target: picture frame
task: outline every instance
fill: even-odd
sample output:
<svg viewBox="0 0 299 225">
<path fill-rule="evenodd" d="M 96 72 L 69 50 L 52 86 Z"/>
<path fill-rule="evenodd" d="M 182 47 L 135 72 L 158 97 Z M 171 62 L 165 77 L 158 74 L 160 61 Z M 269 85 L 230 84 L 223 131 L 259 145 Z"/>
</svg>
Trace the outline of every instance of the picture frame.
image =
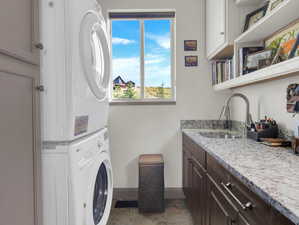
<svg viewBox="0 0 299 225">
<path fill-rule="evenodd" d="M 198 65 L 198 56 L 185 56 L 185 67 L 197 67 Z"/>
<path fill-rule="evenodd" d="M 290 53 L 288 57 L 288 59 L 294 58 L 294 57 L 299 55 L 299 34 L 298 32 L 296 42 L 294 44 Z"/>
<path fill-rule="evenodd" d="M 277 60 L 273 60 L 273 64 L 292 58 L 299 56 L 299 20 L 296 20 L 264 40 L 264 44 L 266 49 L 268 49 L 272 50 L 272 57 Z M 278 59 L 279 56 L 279 61 Z"/>
<path fill-rule="evenodd" d="M 258 70 L 261 69 L 265 68 L 271 65 L 272 63 L 272 62 L 271 58 L 266 58 L 268 59 L 262 59 L 258 60 Z"/>
<path fill-rule="evenodd" d="M 294 84 L 290 84 L 287 89 L 287 112 L 290 113 L 298 113 L 299 111 L 299 84 L 297 83 L 292 83 Z"/>
<path fill-rule="evenodd" d="M 250 13 L 246 16 L 245 23 L 243 30 L 243 32 L 247 31 L 250 27 L 256 23 L 266 15 L 268 8 L 269 2 L 262 7 Z"/>
<path fill-rule="evenodd" d="M 269 3 L 267 11 L 266 15 L 267 14 L 268 14 L 272 11 L 279 5 L 283 2 L 285 1 L 283 0 L 270 0 Z"/>
<path fill-rule="evenodd" d="M 184 40 L 184 51 L 197 51 L 197 40 Z"/>
<path fill-rule="evenodd" d="M 260 51 L 247 55 L 246 60 L 245 66 L 247 70 L 253 71 L 254 70 L 260 69 L 261 66 L 264 66 L 265 66 L 266 62 L 268 65 L 268 61 L 272 62 L 271 55 L 272 57 L 272 51 L 270 50 L 264 50 Z M 263 60 L 265 60 L 265 62 L 261 65 L 261 62 Z"/>
</svg>

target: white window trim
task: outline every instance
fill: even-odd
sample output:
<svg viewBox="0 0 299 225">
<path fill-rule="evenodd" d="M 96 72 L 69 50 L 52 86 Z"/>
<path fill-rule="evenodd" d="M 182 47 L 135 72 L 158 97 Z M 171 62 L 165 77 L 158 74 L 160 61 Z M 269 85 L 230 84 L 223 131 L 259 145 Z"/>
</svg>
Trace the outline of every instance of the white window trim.
<svg viewBox="0 0 299 225">
<path fill-rule="evenodd" d="M 133 20 L 140 20 L 140 85 L 141 90 L 140 95 L 140 99 L 131 99 L 127 98 L 121 99 L 113 99 L 112 94 L 113 94 L 112 81 L 112 77 L 111 77 L 109 94 L 110 104 L 113 105 L 122 105 L 120 104 L 129 105 L 142 105 L 147 104 L 162 105 L 164 104 L 169 105 L 176 104 L 176 18 L 155 18 L 151 19 L 130 19 Z M 144 82 L 145 72 L 144 65 L 144 41 L 145 43 L 144 34 L 144 20 L 161 20 L 166 19 L 171 21 L 171 26 L 170 30 L 171 36 L 171 77 L 171 91 L 172 97 L 168 99 L 159 98 L 153 99 L 144 98 Z M 109 21 L 110 27 L 110 40 L 111 38 L 110 48 L 112 52 L 112 20 L 116 21 L 119 20 L 131 20 L 129 19 L 112 19 Z M 159 12 L 160 10 L 143 10 L 136 12 L 141 12 L 154 11 Z M 109 12 L 127 12 L 125 11 L 115 10 Z M 112 61 L 112 53 L 111 55 L 111 63 Z M 168 10 L 173 12 L 175 10 Z M 161 11 L 165 12 L 165 10 L 161 10 Z M 112 72 L 113 74 L 113 67 Z"/>
</svg>

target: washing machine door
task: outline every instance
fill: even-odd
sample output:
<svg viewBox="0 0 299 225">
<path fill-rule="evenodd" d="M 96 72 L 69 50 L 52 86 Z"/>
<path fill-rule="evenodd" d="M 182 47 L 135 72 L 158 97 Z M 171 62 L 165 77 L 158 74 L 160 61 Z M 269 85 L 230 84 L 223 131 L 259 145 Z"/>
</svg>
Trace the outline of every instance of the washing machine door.
<svg viewBox="0 0 299 225">
<path fill-rule="evenodd" d="M 84 16 L 81 23 L 79 43 L 80 57 L 83 70 L 85 76 L 88 84 L 91 90 L 98 100 L 104 100 L 107 96 L 107 92 L 110 79 L 111 56 L 110 51 L 110 44 L 107 32 L 107 28 L 106 23 L 104 19 L 100 14 L 95 11 L 88 11 Z"/>
<path fill-rule="evenodd" d="M 94 167 L 92 171 L 89 190 L 87 204 L 86 209 L 87 221 L 86 221 L 88 225 L 106 225 L 108 220 L 111 208 L 113 191 L 112 170 L 109 156 L 106 152 L 102 152 L 94 164 Z"/>
</svg>

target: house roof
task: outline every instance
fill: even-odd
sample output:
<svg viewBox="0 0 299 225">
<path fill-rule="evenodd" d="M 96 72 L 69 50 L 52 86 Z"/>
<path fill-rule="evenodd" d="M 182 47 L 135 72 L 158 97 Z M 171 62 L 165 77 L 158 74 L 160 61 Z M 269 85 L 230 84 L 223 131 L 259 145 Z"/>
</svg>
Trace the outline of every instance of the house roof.
<svg viewBox="0 0 299 225">
<path fill-rule="evenodd" d="M 122 76 L 119 76 L 117 77 L 113 80 L 114 85 L 115 84 L 125 84 L 126 82 L 120 77 Z"/>
<path fill-rule="evenodd" d="M 130 81 L 127 82 L 127 84 L 132 83 L 130 84 L 135 84 L 135 82 L 134 82 L 130 80 Z"/>
</svg>

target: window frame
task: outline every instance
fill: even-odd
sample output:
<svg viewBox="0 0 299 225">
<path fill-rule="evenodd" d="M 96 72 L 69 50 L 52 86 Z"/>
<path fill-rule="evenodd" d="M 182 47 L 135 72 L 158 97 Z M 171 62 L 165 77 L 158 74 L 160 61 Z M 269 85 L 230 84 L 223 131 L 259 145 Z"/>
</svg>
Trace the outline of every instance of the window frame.
<svg viewBox="0 0 299 225">
<path fill-rule="evenodd" d="M 118 99 L 113 97 L 113 92 L 112 83 L 113 81 L 111 76 L 109 95 L 109 101 L 111 105 L 124 104 L 132 105 L 139 104 L 158 104 L 156 105 L 165 104 L 176 104 L 176 17 L 170 18 L 172 17 L 162 18 L 111 18 L 109 19 L 110 39 L 110 47 L 112 52 L 112 21 L 121 21 L 125 20 L 128 21 L 130 20 L 139 21 L 140 29 L 140 75 L 139 73 L 140 79 L 140 86 L 141 90 L 139 99 L 122 98 Z M 171 85 L 171 94 L 172 94 L 171 98 L 166 99 L 162 98 L 145 98 L 144 96 L 145 88 L 144 84 L 145 72 L 145 40 L 144 25 L 144 21 L 148 20 L 168 20 L 171 22 L 170 29 L 170 42 L 171 48 L 170 46 L 171 56 L 171 63 L 170 67 L 171 69 L 170 73 Z M 157 10 L 135 11 L 114 10 L 108 12 L 108 14 L 117 12 L 128 13 L 137 13 L 158 12 L 165 12 L 164 10 Z M 167 10 L 166 12 L 171 12 L 175 12 L 175 10 Z M 113 62 L 113 57 L 111 53 L 111 63 Z M 113 68 L 111 64 L 111 70 L 113 74 Z"/>
</svg>

